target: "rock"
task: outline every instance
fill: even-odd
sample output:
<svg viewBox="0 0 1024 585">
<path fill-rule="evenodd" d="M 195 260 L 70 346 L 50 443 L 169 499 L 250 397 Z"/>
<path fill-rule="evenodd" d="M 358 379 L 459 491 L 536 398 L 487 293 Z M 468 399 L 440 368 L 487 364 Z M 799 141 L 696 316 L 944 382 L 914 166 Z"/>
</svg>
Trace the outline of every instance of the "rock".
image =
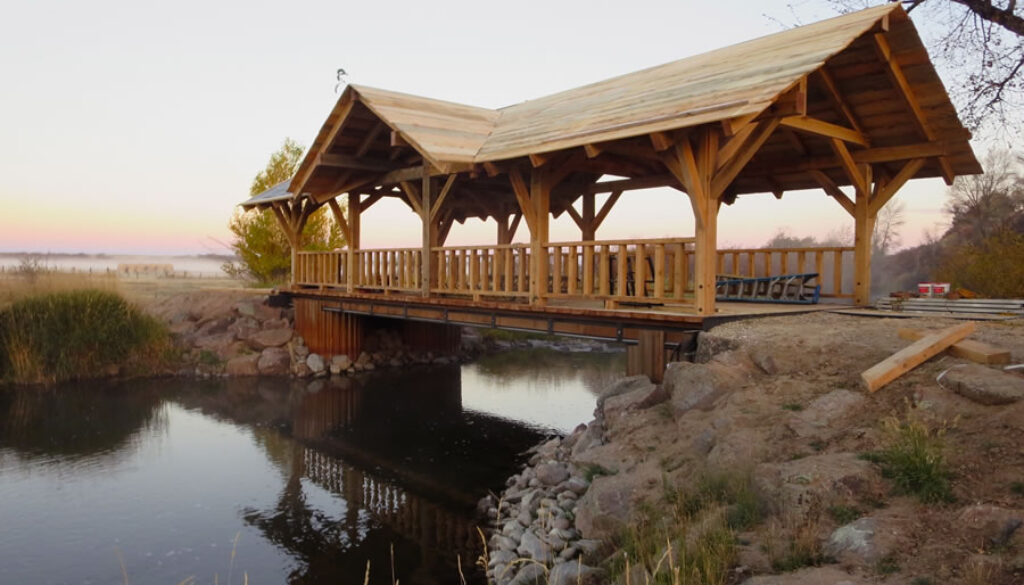
<svg viewBox="0 0 1024 585">
<path fill-rule="evenodd" d="M 694 357 L 694 362 L 702 364 L 710 361 L 715 356 L 724 352 L 739 348 L 739 343 L 733 339 L 706 332 L 700 332 L 697 338 L 697 347 Z"/>
<path fill-rule="evenodd" d="M 623 481 L 622 476 L 602 476 L 594 479 L 588 491 L 581 497 L 576 511 L 575 524 L 576 528 L 585 539 L 603 540 L 611 538 L 625 527 L 630 515 L 630 502 L 632 487 L 628 481 Z"/>
<path fill-rule="evenodd" d="M 285 319 L 273 319 L 264 321 L 261 328 L 265 330 L 271 329 L 275 329 L 290 328 L 291 324 L 289 320 Z"/>
<path fill-rule="evenodd" d="M 602 572 L 597 569 L 584 565 L 578 562 L 567 562 L 557 565 L 550 571 L 547 581 L 548 585 L 595 585 L 601 582 Z"/>
<path fill-rule="evenodd" d="M 572 448 L 570 459 L 574 459 L 587 451 L 604 443 L 603 435 L 605 430 L 603 424 L 597 421 L 592 421 L 581 434 Z"/>
<path fill-rule="evenodd" d="M 240 315 L 244 317 L 254 318 L 256 315 L 256 310 L 254 304 L 251 302 L 240 302 L 235 304 L 235 309 L 238 313 Z"/>
<path fill-rule="evenodd" d="M 546 582 L 545 568 L 541 565 L 534 563 L 524 563 L 515 576 L 509 583 L 509 585 L 542 585 Z"/>
<path fill-rule="evenodd" d="M 882 497 L 884 491 L 873 464 L 859 459 L 853 452 L 815 455 L 780 463 L 765 463 L 757 466 L 754 473 L 754 479 L 759 489 L 778 505 L 780 509 L 794 512 L 802 516 L 813 510 L 837 503 L 843 499 L 859 499 L 863 496 Z"/>
<path fill-rule="evenodd" d="M 525 531 L 519 545 L 516 550 L 521 556 L 529 558 L 543 564 L 549 563 L 554 557 L 550 546 L 545 543 L 535 534 L 531 531 Z"/>
<path fill-rule="evenodd" d="M 871 563 L 875 562 L 881 558 L 874 546 L 875 535 L 877 528 L 877 522 L 874 518 L 867 517 L 859 519 L 852 523 L 837 528 L 830 536 L 823 549 L 826 555 L 836 558 L 853 556 Z"/>
<path fill-rule="evenodd" d="M 980 550 L 992 547 L 1001 547 L 1006 545 L 1024 522 L 1024 511 L 1004 508 L 989 504 L 980 504 L 966 507 L 959 513 L 960 532 L 972 540 L 971 546 Z"/>
<path fill-rule="evenodd" d="M 788 423 L 789 428 L 800 437 L 804 438 L 814 436 L 834 428 L 834 422 L 842 419 L 862 405 L 867 400 L 863 394 L 840 389 L 818 397 L 805 408 L 791 417 Z"/>
<path fill-rule="evenodd" d="M 249 354 L 240 356 L 232 359 L 227 362 L 225 368 L 225 372 L 231 376 L 254 376 L 260 374 L 258 363 L 260 358 L 260 354 Z"/>
<path fill-rule="evenodd" d="M 258 321 L 250 317 L 243 317 L 238 319 L 228 327 L 228 331 L 231 331 L 235 333 L 238 339 L 245 339 L 257 332 L 261 329 Z"/>
<path fill-rule="evenodd" d="M 536 477 L 543 485 L 550 486 L 554 486 L 564 481 L 569 478 L 569 471 L 564 465 L 556 463 L 544 463 L 536 467 Z"/>
<path fill-rule="evenodd" d="M 645 409 L 668 400 L 670 394 L 662 387 L 653 384 L 644 376 L 633 385 L 634 389 L 626 393 L 610 396 L 605 399 L 602 407 L 603 415 L 610 426 L 614 426 L 617 420 L 628 411 Z"/>
<path fill-rule="evenodd" d="M 648 377 L 643 375 L 637 375 L 618 379 L 612 384 L 601 391 L 597 399 L 597 405 L 598 409 L 603 409 L 605 401 L 611 398 L 639 390 L 648 389 L 652 388 L 653 386 Z"/>
<path fill-rule="evenodd" d="M 673 414 L 678 418 L 690 410 L 697 408 L 703 410 L 707 410 L 711 408 L 716 400 L 725 393 L 716 383 L 713 370 L 708 365 L 685 362 L 672 362 L 667 367 L 664 376 L 663 387 L 670 397 Z"/>
<path fill-rule="evenodd" d="M 336 375 L 348 369 L 351 365 L 351 363 L 347 355 L 336 355 L 331 358 L 330 372 Z"/>
<path fill-rule="evenodd" d="M 961 366 L 955 367 L 947 371 L 940 381 L 942 385 L 975 402 L 986 405 L 998 405 L 1014 403 L 1024 398 L 1024 377 L 1004 371 L 994 369 L 978 364 L 968 364 Z"/>
<path fill-rule="evenodd" d="M 830 566 L 807 568 L 792 572 L 778 575 L 764 575 L 752 577 L 744 581 L 740 585 L 868 585 L 872 582 L 857 576 L 851 575 L 838 568 Z"/>
<path fill-rule="evenodd" d="M 583 495 L 587 490 L 590 484 L 585 479 L 578 477 L 571 477 L 566 484 L 566 487 L 574 493 L 578 495 Z"/>
<path fill-rule="evenodd" d="M 747 353 L 753 363 L 764 373 L 770 375 L 775 375 L 779 369 L 775 358 L 776 352 L 767 344 L 755 344 L 747 348 Z"/>
<path fill-rule="evenodd" d="M 213 352 L 218 354 L 226 353 L 226 349 L 236 340 L 236 333 L 229 331 L 197 337 L 194 342 L 195 347 Z"/>
<path fill-rule="evenodd" d="M 305 361 L 313 375 L 319 375 L 325 372 L 327 367 L 323 358 L 323 357 L 318 354 L 312 353 L 307 356 Z"/>
<path fill-rule="evenodd" d="M 225 332 L 231 323 L 231 319 L 226 318 L 216 318 L 208 319 L 199 323 L 197 330 L 197 336 L 207 336 Z"/>
<path fill-rule="evenodd" d="M 289 353 L 286 349 L 279 347 L 268 347 L 262 351 L 258 359 L 257 366 L 260 374 L 265 375 L 287 375 L 290 369 L 291 361 Z"/>
<path fill-rule="evenodd" d="M 263 303 L 255 305 L 256 318 L 265 322 L 280 319 L 283 317 L 281 308 L 273 307 Z"/>
<path fill-rule="evenodd" d="M 499 550 L 514 551 L 517 546 L 516 542 L 506 536 L 499 534 L 494 534 L 490 540 L 490 546 L 492 550 Z"/>
<path fill-rule="evenodd" d="M 492 547 L 491 551 L 489 554 L 489 560 L 488 564 L 491 568 L 497 565 L 507 565 L 518 557 L 516 555 L 512 550 L 500 549 L 496 549 Z"/>
<path fill-rule="evenodd" d="M 252 348 L 258 350 L 274 347 L 282 347 L 292 339 L 293 333 L 292 329 L 270 329 L 268 330 L 263 330 L 252 335 L 247 340 Z"/>
</svg>

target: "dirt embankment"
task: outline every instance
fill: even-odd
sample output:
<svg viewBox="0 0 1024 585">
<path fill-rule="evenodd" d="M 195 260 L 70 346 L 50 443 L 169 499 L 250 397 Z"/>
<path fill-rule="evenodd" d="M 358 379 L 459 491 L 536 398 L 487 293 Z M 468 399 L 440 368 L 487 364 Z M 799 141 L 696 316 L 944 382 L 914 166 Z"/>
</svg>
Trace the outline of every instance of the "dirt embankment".
<svg viewBox="0 0 1024 585">
<path fill-rule="evenodd" d="M 655 386 L 642 377 L 625 379 L 605 391 L 591 424 L 539 450 L 532 467 L 512 479 L 503 499 L 487 502 L 498 538 L 492 538 L 491 574 L 498 583 L 534 582 L 518 576 L 539 557 L 550 570 L 528 569 L 526 577 L 574 582 L 581 570 L 555 569 L 563 563 L 583 564 L 585 579 L 597 582 L 740 583 L 751 585 L 850 583 L 1005 585 L 1024 581 L 1024 458 L 1024 376 L 941 354 L 871 395 L 862 389 L 860 373 L 910 343 L 899 338 L 898 328 L 935 329 L 957 324 L 940 318 L 878 319 L 819 313 L 727 323 L 702 336 L 696 362 L 670 364 L 663 385 Z M 1024 321 L 980 323 L 971 338 L 1010 350 L 1013 364 L 1024 362 Z M 999 383 L 978 386 L 974 381 L 993 377 Z"/>
</svg>

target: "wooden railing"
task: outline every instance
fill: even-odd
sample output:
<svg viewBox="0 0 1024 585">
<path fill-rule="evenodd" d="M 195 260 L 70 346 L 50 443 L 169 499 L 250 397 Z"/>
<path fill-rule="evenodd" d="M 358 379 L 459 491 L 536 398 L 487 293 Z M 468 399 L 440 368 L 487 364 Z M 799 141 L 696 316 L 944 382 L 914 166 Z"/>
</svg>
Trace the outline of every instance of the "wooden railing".
<svg viewBox="0 0 1024 585">
<path fill-rule="evenodd" d="M 549 243 L 540 248 L 547 258 L 546 267 L 540 264 L 539 297 L 557 299 L 580 298 L 658 304 L 691 304 L 693 299 L 694 241 L 691 237 L 671 239 L 630 240 Z M 431 250 L 431 293 L 480 297 L 530 297 L 532 254 L 530 244 L 436 247 Z M 348 251 L 299 252 L 295 282 L 302 286 L 338 287 L 377 291 L 416 292 L 421 290 L 421 248 L 355 250 L 350 268 Z M 780 249 L 727 249 L 717 251 L 717 274 L 744 277 L 758 277 L 797 273 L 818 273 L 823 297 L 853 297 L 853 247 L 821 247 Z"/>
<path fill-rule="evenodd" d="M 548 255 L 548 277 L 543 296 L 554 298 L 586 297 L 625 302 L 647 302 L 665 304 L 692 303 L 692 297 L 688 295 L 694 239 L 690 238 L 673 239 L 604 241 L 550 243 L 542 248 Z"/>
<path fill-rule="evenodd" d="M 822 297 L 843 298 L 852 298 L 854 286 L 853 255 L 854 247 L 811 247 L 809 248 L 789 248 L 727 249 L 718 251 L 717 274 L 749 278 L 781 275 L 795 273 L 817 273 Z"/>
</svg>

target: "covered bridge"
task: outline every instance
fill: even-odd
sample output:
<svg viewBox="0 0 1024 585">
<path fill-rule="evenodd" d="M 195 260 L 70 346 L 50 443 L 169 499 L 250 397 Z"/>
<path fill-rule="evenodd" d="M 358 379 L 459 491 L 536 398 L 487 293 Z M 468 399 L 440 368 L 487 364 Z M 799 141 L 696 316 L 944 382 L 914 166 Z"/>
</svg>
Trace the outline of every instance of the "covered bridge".
<svg viewBox="0 0 1024 585">
<path fill-rule="evenodd" d="M 878 212 L 909 179 L 940 176 L 949 184 L 955 176 L 982 172 L 962 125 L 911 20 L 899 3 L 886 4 L 497 110 L 469 106 L 355 85 L 347 87 L 324 123 L 293 179 L 243 203 L 243 208 L 272 208 L 293 244 L 292 294 L 343 302 L 377 297 L 408 306 L 459 307 L 490 307 L 548 316 L 560 314 L 621 315 L 657 314 L 661 322 L 696 323 L 716 313 L 716 278 L 817 272 L 824 296 L 851 297 L 858 306 L 869 303 L 872 227 Z M 851 215 L 856 234 L 852 249 L 717 250 L 717 215 L 722 202 L 730 206 L 743 194 L 820 189 Z M 595 233 L 608 213 L 626 191 L 668 186 L 690 200 L 696 233 L 660 240 L 601 241 Z M 404 249 L 372 250 L 360 249 L 361 213 L 385 196 L 402 199 L 421 220 L 422 246 Z M 330 252 L 299 252 L 301 229 L 310 213 L 328 204 L 348 241 L 347 249 Z M 450 227 L 473 217 L 497 222 L 496 241 L 488 245 L 444 247 Z M 581 230 L 578 242 L 550 242 L 548 220 L 567 213 Z M 529 230 L 529 244 L 511 244 L 521 222 Z M 852 253 L 852 282 L 843 271 L 843 253 Z M 610 194 L 598 209 L 597 194 Z"/>
</svg>

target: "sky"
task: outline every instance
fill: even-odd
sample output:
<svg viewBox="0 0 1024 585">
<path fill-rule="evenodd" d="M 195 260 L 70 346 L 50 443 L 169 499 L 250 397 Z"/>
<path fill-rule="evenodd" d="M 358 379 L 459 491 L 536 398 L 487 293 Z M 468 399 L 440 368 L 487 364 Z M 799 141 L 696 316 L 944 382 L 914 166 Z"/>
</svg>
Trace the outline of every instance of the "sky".
<svg viewBox="0 0 1024 585">
<path fill-rule="evenodd" d="M 287 136 L 309 145 L 337 98 L 335 71 L 344 67 L 351 82 L 486 107 L 500 107 L 779 31 L 789 25 L 832 16 L 827 2 L 811 0 L 630 1 L 568 0 L 497 2 L 454 0 L 410 2 L 183 0 L 172 3 L 114 0 L 5 2 L 0 36 L 0 251 L 168 254 L 223 253 L 230 238 L 226 224 L 237 203 L 247 198 L 251 180 Z M 759 246 L 780 229 L 817 237 L 852 230 L 852 219 L 832 200 L 819 191 L 787 193 L 781 202 L 768 195 L 743 196 L 720 214 L 719 246 Z M 670 189 L 626 192 L 597 235 L 602 239 L 693 235 L 693 219 L 685 195 Z M 363 248 L 419 245 L 419 220 L 401 203 L 383 200 L 363 215 Z M 907 206 L 903 244 L 914 244 L 946 219 L 940 211 L 947 191 L 940 180 L 912 181 L 896 198 Z M 496 224 L 472 220 L 451 230 L 450 245 L 493 242 Z M 551 222 L 551 241 L 579 239 L 579 232 L 567 217 Z M 516 239 L 528 237 L 523 225 Z"/>
</svg>

